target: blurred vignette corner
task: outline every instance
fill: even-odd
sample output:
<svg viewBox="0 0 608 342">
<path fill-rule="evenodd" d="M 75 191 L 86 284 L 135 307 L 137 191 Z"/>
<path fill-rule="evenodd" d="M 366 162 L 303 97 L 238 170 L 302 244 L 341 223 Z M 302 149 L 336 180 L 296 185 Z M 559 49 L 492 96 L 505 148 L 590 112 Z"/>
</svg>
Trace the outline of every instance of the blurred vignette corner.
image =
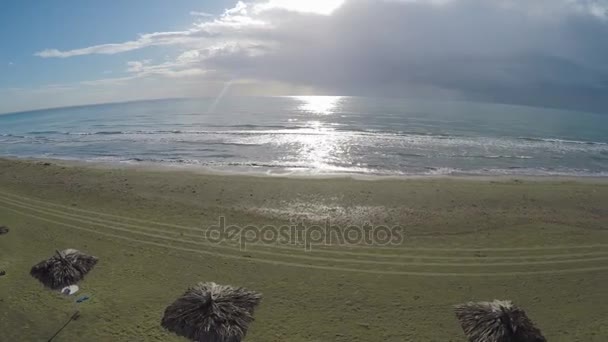
<svg viewBox="0 0 608 342">
<path fill-rule="evenodd" d="M 0 252 L 0 339 L 10 341 L 355 341 L 466 341 L 475 342 L 606 341 L 608 332 L 608 294 L 602 287 L 608 280 L 608 96 L 608 44 L 608 3 L 603 0 L 315 0 L 105 1 L 82 2 L 6 2 L 0 11 Z"/>
</svg>

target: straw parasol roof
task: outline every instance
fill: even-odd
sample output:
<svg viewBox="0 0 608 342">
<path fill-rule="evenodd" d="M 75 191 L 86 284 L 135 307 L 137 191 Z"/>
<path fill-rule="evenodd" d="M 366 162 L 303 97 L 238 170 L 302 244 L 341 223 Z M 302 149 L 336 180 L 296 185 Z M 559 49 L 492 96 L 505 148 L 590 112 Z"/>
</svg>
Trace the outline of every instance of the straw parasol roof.
<svg viewBox="0 0 608 342">
<path fill-rule="evenodd" d="M 40 262 L 32 267 L 30 274 L 41 282 L 47 287 L 53 289 L 59 289 L 76 283 L 81 280 L 97 264 L 98 260 L 96 257 L 88 255 L 74 249 L 68 249 L 61 251 L 56 251 L 56 254 L 48 259 Z"/>
<path fill-rule="evenodd" d="M 262 294 L 242 288 L 237 288 L 227 285 L 221 285 L 211 282 L 197 284 L 190 288 L 172 304 L 166 308 L 161 324 L 166 329 L 176 334 L 187 338 L 193 341 L 208 342 L 239 342 L 245 337 L 250 323 L 254 320 L 253 316 L 254 310 L 261 301 Z"/>
<path fill-rule="evenodd" d="M 527 316 L 524 310 L 516 306 L 510 301 L 495 300 L 491 302 L 471 302 L 455 306 L 455 313 L 466 335 L 470 342 L 547 342 L 541 333 Z"/>
</svg>

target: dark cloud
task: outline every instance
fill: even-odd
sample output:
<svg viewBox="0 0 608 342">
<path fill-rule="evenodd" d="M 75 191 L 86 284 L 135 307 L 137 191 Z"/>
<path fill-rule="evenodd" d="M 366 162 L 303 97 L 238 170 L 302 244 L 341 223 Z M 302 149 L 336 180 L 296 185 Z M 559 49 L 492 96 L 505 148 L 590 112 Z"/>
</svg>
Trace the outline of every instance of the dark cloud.
<svg viewBox="0 0 608 342">
<path fill-rule="evenodd" d="M 487 101 L 557 107 L 595 111 L 606 111 L 608 103 L 608 18 L 602 14 L 602 2 L 565 0 L 537 1 L 522 0 L 500 1 L 475 0 L 429 1 L 390 1 L 350 0 L 329 16 L 272 10 L 259 15 L 273 24 L 273 28 L 242 34 L 249 39 L 274 43 L 273 48 L 259 54 L 252 54 L 245 39 L 240 47 L 218 52 L 203 61 L 204 67 L 258 80 L 269 80 L 314 87 L 325 93 L 398 96 L 452 97 Z"/>
</svg>

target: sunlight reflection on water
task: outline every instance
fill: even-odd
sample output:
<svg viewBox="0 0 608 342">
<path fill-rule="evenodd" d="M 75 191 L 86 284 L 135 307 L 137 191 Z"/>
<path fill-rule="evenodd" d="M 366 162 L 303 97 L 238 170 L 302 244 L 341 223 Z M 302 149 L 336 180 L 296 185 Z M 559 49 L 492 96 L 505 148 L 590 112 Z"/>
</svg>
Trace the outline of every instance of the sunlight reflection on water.
<svg viewBox="0 0 608 342">
<path fill-rule="evenodd" d="M 297 96 L 293 98 L 301 102 L 301 105 L 297 108 L 302 111 L 322 115 L 326 115 L 334 113 L 341 103 L 343 98 L 342 96 Z"/>
<path fill-rule="evenodd" d="M 311 119 L 305 123 L 306 128 L 302 130 L 312 134 L 301 134 L 278 138 L 284 141 L 276 142 L 290 145 L 296 152 L 296 154 L 284 159 L 315 169 L 326 169 L 336 164 L 341 165 L 350 163 L 349 156 L 350 144 L 350 140 L 348 136 L 337 132 L 330 122 L 319 120 Z M 340 96 L 298 96 L 292 98 L 300 102 L 298 109 L 299 111 L 312 114 L 316 116 L 320 115 L 325 116 L 336 113 L 340 110 L 344 97 Z"/>
</svg>

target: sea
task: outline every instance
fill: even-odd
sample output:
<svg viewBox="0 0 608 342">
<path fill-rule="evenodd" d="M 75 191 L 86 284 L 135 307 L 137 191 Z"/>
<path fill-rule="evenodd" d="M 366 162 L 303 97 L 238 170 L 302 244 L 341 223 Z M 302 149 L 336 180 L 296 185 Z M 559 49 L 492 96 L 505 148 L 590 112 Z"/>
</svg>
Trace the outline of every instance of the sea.
<svg viewBox="0 0 608 342">
<path fill-rule="evenodd" d="M 329 175 L 340 174 L 404 176 L 429 175 L 472 175 L 587 176 L 608 177 L 608 113 L 599 114 L 509 105 L 467 102 L 332 96 L 285 96 L 281 97 L 236 97 L 156 100 L 50 109 L 0 115 L 0 156 L 10 157 L 73 160 L 100 163 L 156 165 L 198 168 L 211 171 L 257 173 L 280 175 Z"/>
</svg>

